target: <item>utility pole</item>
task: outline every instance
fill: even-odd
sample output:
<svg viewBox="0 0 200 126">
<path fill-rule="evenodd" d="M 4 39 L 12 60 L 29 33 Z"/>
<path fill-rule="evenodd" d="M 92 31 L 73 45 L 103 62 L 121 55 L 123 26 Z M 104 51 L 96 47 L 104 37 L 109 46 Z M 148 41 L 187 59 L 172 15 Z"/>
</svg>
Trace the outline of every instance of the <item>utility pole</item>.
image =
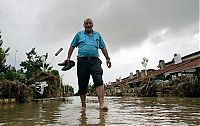
<svg viewBox="0 0 200 126">
<path fill-rule="evenodd" d="M 15 70 L 16 69 L 15 66 L 16 68 L 16 64 L 17 54 L 18 50 L 15 50 L 15 54 L 14 65 Z"/>
</svg>

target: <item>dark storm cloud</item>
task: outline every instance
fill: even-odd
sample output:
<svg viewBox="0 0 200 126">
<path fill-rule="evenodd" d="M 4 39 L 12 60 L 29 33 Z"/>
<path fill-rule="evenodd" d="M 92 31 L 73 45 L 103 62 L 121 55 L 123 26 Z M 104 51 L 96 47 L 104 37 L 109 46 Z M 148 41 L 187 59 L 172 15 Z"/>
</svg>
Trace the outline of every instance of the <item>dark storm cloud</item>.
<svg viewBox="0 0 200 126">
<path fill-rule="evenodd" d="M 194 31 L 194 34 L 199 32 L 199 0 L 123 0 L 125 1 L 117 0 L 101 0 L 103 1 L 95 0 L 61 0 L 57 1 L 53 0 L 48 0 L 44 1 L 38 0 L 33 1 L 31 0 L 22 0 L 18 1 L 12 0 L 0 0 L 1 4 L 0 5 L 1 10 L 0 15 L 0 25 L 3 34 L 7 33 L 7 41 L 10 46 L 14 46 L 14 48 L 18 48 L 22 45 L 30 50 L 30 49 L 36 45 L 39 47 L 45 45 L 52 45 L 58 43 L 63 46 L 69 44 L 77 31 L 83 29 L 82 22 L 87 17 L 92 17 L 94 20 L 94 29 L 101 33 L 111 52 L 115 52 L 121 48 L 132 47 L 138 47 L 153 34 L 157 33 L 164 29 L 168 29 L 168 33 L 175 35 L 181 33 L 183 29 L 189 28 L 189 29 Z M 156 35 L 150 39 L 153 44 L 161 43 L 162 39 L 160 36 Z"/>
<path fill-rule="evenodd" d="M 108 41 L 108 44 L 112 50 L 116 50 L 120 48 L 120 47 L 124 48 L 132 46 L 138 46 L 146 39 L 147 39 L 152 32 L 168 28 L 171 33 L 179 32 L 186 27 L 196 25 L 198 28 L 199 18 L 199 4 L 198 0 L 124 0 L 126 1 L 111 0 L 99 1 L 97 0 L 93 1 L 87 0 L 85 1 L 54 1 L 46 4 L 46 8 L 43 8 L 42 12 L 38 16 L 39 23 L 37 25 L 37 35 L 39 34 L 41 39 L 45 39 L 42 41 L 54 42 L 60 40 L 72 38 L 75 33 L 82 28 L 82 22 L 86 17 L 90 17 L 94 18 L 95 29 L 101 32 L 105 40 Z"/>
<path fill-rule="evenodd" d="M 72 38 L 77 31 L 83 29 L 83 20 L 88 17 L 95 17 L 96 11 L 96 10 L 102 3 L 99 1 L 92 2 L 88 0 L 82 1 L 77 1 L 71 0 L 69 1 L 55 1 L 51 3 L 47 3 L 46 8 L 47 6 L 46 10 L 44 7 L 44 11 L 39 14 L 37 18 L 38 18 L 38 22 L 39 22 L 37 26 L 38 32 L 37 36 L 38 34 L 42 39 L 42 37 L 46 40 L 51 42 L 69 38 Z"/>
<path fill-rule="evenodd" d="M 105 11 L 106 14 L 104 18 L 103 18 L 101 30 L 106 32 L 105 36 L 113 43 L 111 47 L 115 46 L 115 48 L 132 46 L 131 44 L 135 46 L 140 45 L 143 40 L 147 39 L 150 34 L 155 31 L 160 30 L 167 28 L 173 33 L 178 32 L 187 27 L 191 25 L 191 26 L 196 25 L 198 29 L 199 17 L 199 6 L 197 0 L 188 1 L 190 0 L 137 0 L 135 1 L 123 1 L 118 2 L 114 1 Z"/>
</svg>

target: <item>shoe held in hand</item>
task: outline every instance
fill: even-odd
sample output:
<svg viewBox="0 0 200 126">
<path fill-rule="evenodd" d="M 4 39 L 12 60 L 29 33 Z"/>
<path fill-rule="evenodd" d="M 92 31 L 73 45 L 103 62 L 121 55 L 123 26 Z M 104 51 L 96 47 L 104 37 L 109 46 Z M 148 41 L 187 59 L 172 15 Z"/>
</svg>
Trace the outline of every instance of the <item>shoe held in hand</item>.
<svg viewBox="0 0 200 126">
<path fill-rule="evenodd" d="M 64 67 L 60 70 L 64 71 L 68 70 L 75 66 L 75 62 L 71 60 L 68 61 L 68 63 L 66 59 L 64 62 L 60 64 L 60 66 L 64 65 Z"/>
<path fill-rule="evenodd" d="M 67 60 L 63 60 L 65 61 L 61 63 L 58 63 L 59 66 L 66 66 L 67 64 Z"/>
</svg>

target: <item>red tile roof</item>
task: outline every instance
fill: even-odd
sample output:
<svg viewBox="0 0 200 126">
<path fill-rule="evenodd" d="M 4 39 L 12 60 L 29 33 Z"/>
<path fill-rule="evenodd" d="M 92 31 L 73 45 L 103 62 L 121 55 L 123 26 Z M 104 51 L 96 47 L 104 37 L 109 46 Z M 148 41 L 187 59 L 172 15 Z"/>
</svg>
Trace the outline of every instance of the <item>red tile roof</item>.
<svg viewBox="0 0 200 126">
<path fill-rule="evenodd" d="M 148 72 L 148 77 L 151 77 L 159 75 L 166 73 L 173 73 L 177 72 L 181 71 L 180 72 L 185 70 L 195 68 L 200 67 L 200 56 L 198 57 L 181 62 L 183 63 L 176 64 L 172 64 L 168 66 L 165 67 L 165 68 L 154 71 Z M 132 81 L 136 82 L 142 81 L 142 80 L 141 76 L 140 78 L 137 78 Z"/>
<path fill-rule="evenodd" d="M 168 72 L 169 73 L 181 72 L 189 69 L 200 67 L 200 57 L 198 57 L 196 58 L 191 60 L 185 64 L 183 64 L 183 65 Z"/>
</svg>

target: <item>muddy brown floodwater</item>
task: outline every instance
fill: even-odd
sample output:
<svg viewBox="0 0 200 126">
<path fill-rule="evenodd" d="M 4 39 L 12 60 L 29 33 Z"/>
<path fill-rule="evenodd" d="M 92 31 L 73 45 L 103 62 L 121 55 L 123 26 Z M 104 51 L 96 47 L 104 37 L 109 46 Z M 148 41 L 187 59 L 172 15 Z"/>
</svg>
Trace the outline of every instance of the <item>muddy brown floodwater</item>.
<svg viewBox="0 0 200 126">
<path fill-rule="evenodd" d="M 24 104 L 0 105 L 0 126 L 64 126 L 145 126 L 143 125 L 152 126 L 193 126 L 200 125 L 200 98 L 190 98 L 168 97 L 144 97 L 140 98 L 136 97 L 106 97 L 106 102 L 109 108 L 107 112 L 102 111 L 98 109 L 98 101 L 97 97 L 87 97 L 87 110 L 81 110 L 80 100 L 78 96 L 73 97 L 68 97 L 66 102 L 60 101 L 51 101 L 35 102 Z"/>
</svg>

